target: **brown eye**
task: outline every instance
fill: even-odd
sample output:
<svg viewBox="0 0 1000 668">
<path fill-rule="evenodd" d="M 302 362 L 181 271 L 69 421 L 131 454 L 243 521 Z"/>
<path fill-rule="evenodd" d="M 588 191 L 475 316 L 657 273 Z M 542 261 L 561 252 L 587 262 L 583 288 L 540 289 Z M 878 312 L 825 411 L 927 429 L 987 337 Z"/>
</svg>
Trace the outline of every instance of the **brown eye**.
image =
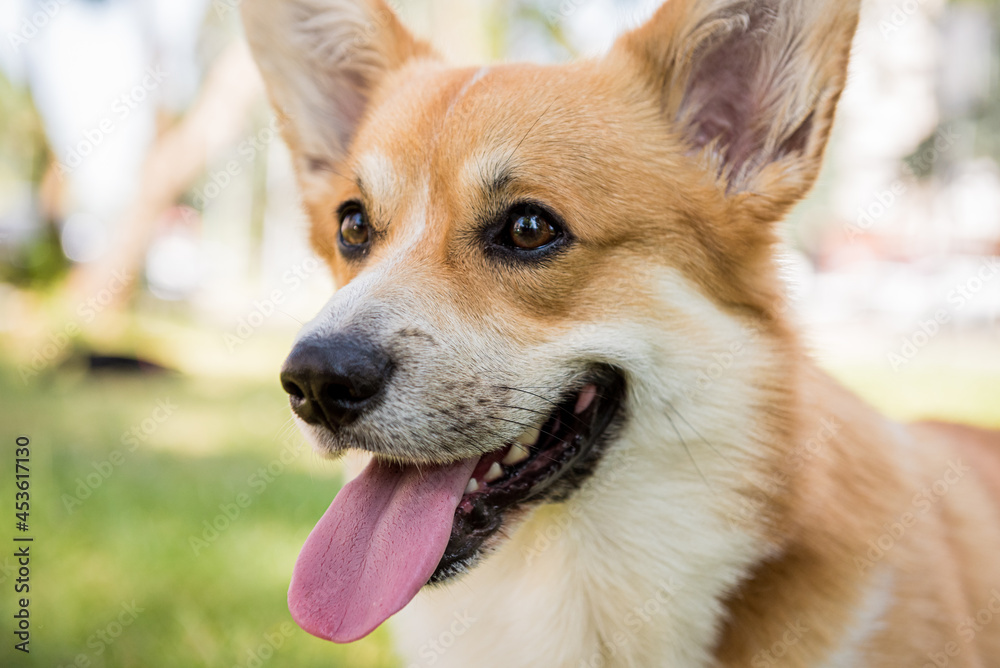
<svg viewBox="0 0 1000 668">
<path fill-rule="evenodd" d="M 342 206 L 339 213 L 340 221 L 340 237 L 342 245 L 353 249 L 367 245 L 371 236 L 369 225 L 365 213 L 359 204 L 352 202 Z"/>
<path fill-rule="evenodd" d="M 548 219 L 544 212 L 536 207 L 528 206 L 514 213 L 509 228 L 510 238 L 516 248 L 527 250 L 534 250 L 544 247 L 557 239 L 559 232 Z"/>
</svg>

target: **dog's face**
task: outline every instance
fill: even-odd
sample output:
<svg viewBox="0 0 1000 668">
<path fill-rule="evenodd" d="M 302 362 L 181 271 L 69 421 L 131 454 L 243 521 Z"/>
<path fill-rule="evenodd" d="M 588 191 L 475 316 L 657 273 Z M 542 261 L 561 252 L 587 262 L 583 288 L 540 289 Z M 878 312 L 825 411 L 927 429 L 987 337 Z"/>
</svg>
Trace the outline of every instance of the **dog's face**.
<svg viewBox="0 0 1000 668">
<path fill-rule="evenodd" d="M 560 66 L 509 65 L 451 70 L 404 30 L 383 3 L 335 0 L 245 3 L 248 34 L 293 151 L 316 250 L 327 260 L 341 289 L 301 334 L 281 377 L 301 424 L 320 449 L 332 454 L 359 448 L 377 455 L 369 487 L 403 485 L 414 468 L 447 471 L 436 491 L 451 500 L 446 537 L 415 559 L 435 562 L 413 577 L 440 581 L 468 567 L 537 504 L 565 499 L 592 475 L 637 411 L 666 411 L 685 396 L 747 321 L 764 333 L 765 349 L 780 346 L 784 329 L 773 313 L 777 290 L 770 262 L 771 224 L 806 192 L 816 175 L 840 90 L 857 8 L 834 3 L 671 1 L 645 26 L 623 37 L 605 59 Z M 310 630 L 339 641 L 371 629 L 339 630 L 314 626 Z M 790 48 L 784 37 L 794 29 L 803 41 Z M 738 385 L 769 382 L 759 375 Z"/>
</svg>

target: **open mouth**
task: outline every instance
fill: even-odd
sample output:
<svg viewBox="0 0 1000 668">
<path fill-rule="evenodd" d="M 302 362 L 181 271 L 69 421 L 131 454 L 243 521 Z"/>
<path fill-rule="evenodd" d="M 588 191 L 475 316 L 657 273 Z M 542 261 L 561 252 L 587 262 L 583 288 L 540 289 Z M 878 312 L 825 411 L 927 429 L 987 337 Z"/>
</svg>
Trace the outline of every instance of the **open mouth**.
<svg viewBox="0 0 1000 668">
<path fill-rule="evenodd" d="M 565 499 L 591 474 L 609 442 L 609 427 L 618 417 L 625 393 L 625 380 L 619 371 L 602 365 L 583 377 L 552 409 L 539 426 L 528 425 L 515 441 L 485 454 L 443 465 L 423 465 L 389 462 L 376 457 L 359 476 L 343 487 L 308 537 L 296 563 L 289 589 L 289 608 L 298 625 L 314 635 L 336 642 L 351 642 L 365 636 L 407 604 L 426 584 L 441 582 L 471 566 L 480 555 L 487 540 L 501 528 L 508 514 L 527 504 Z"/>
<path fill-rule="evenodd" d="M 501 527 L 507 512 L 526 502 L 538 500 L 558 501 L 572 493 L 590 474 L 603 453 L 605 431 L 616 416 L 624 395 L 624 380 L 618 371 L 603 367 L 588 376 L 581 388 L 568 394 L 566 399 L 557 404 L 541 427 L 530 427 L 514 442 L 479 459 L 455 513 L 451 534 L 443 556 L 430 580 L 431 583 L 441 582 L 470 566 L 478 556 L 483 543 Z"/>
</svg>

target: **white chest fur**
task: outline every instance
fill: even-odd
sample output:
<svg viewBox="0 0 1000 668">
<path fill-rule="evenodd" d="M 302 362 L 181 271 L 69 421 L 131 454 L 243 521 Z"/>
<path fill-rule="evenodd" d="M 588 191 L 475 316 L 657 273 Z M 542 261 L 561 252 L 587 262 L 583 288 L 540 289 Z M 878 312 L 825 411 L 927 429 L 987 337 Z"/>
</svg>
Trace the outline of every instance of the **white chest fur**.
<svg viewBox="0 0 1000 668">
<path fill-rule="evenodd" d="M 540 508 L 492 555 L 463 578 L 447 586 L 423 591 L 400 615 L 395 629 L 408 666 L 527 668 L 541 666 L 575 668 L 663 666 L 682 668 L 708 665 L 721 613 L 721 600 L 763 551 L 757 540 L 732 529 L 733 498 L 722 482 L 733 476 L 728 461 L 688 440 L 703 480 L 680 443 L 654 435 L 674 434 L 660 419 L 633 417 L 627 432 L 592 477 L 568 503 Z"/>
</svg>

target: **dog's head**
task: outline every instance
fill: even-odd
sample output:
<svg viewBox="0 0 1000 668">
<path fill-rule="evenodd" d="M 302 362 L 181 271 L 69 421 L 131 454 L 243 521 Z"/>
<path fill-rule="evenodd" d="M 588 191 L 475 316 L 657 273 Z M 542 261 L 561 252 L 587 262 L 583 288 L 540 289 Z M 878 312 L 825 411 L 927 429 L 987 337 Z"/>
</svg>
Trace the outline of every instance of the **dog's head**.
<svg viewBox="0 0 1000 668">
<path fill-rule="evenodd" d="M 502 529 L 541 503 L 567 498 L 594 472 L 632 419 L 682 401 L 749 322 L 760 332 L 759 347 L 773 353 L 785 340 L 771 255 L 774 224 L 809 190 L 817 174 L 843 83 L 858 6 L 841 0 L 671 0 L 645 25 L 621 38 L 606 57 L 562 66 L 507 65 L 453 70 L 405 30 L 382 0 L 246 0 L 243 10 L 248 36 L 291 148 L 316 249 L 330 265 L 340 289 L 300 336 L 281 374 L 299 422 L 319 448 L 333 455 L 355 447 L 376 455 L 366 472 L 343 491 L 306 544 L 292 587 L 292 611 L 307 630 L 341 642 L 361 637 L 407 602 L 424 583 L 449 578 L 501 539 Z M 726 410 L 726 385 L 780 392 L 780 375 L 767 375 L 775 356 L 738 363 L 741 371 L 713 388 L 713 401 Z"/>
</svg>

